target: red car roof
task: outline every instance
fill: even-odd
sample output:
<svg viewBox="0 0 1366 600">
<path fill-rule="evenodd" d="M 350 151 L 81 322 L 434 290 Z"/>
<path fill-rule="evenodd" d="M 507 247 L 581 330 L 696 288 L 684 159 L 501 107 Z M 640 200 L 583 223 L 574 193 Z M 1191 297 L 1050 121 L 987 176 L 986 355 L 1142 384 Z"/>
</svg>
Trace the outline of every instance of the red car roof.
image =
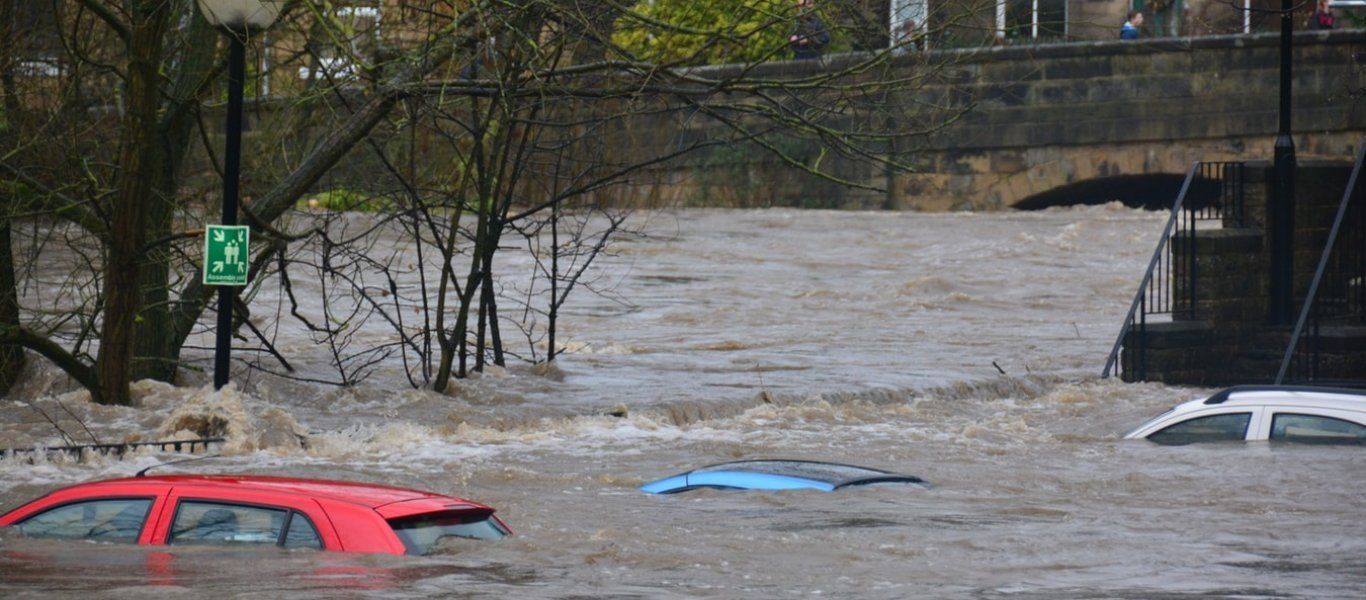
<svg viewBox="0 0 1366 600">
<path fill-rule="evenodd" d="M 374 508 L 399 502 L 418 500 L 429 500 L 448 507 L 487 508 L 483 505 L 459 498 L 426 492 L 383 485 L 327 480 L 247 475 L 170 475 L 134 477 L 92 482 L 71 487 L 97 486 L 115 484 L 156 484 L 225 487 L 298 494 L 316 498 L 323 498 L 352 503 Z"/>
</svg>

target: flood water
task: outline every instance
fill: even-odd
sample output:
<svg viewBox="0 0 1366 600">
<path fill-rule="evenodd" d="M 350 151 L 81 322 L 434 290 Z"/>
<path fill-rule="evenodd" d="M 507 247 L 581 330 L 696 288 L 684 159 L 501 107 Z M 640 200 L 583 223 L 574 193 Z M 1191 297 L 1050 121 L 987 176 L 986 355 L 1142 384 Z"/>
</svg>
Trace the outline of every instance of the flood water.
<svg viewBox="0 0 1366 600">
<path fill-rule="evenodd" d="M 446 394 L 409 389 L 396 361 L 347 391 L 243 373 L 244 389 L 211 394 L 193 373 L 179 386 L 137 383 L 138 408 L 95 407 L 42 367 L 0 407 L 0 447 L 60 443 L 44 414 L 75 433 L 77 414 L 103 439 L 156 439 L 216 418 L 231 438 L 220 458 L 166 471 L 259 473 L 381 482 L 464 496 L 495 506 L 517 535 L 502 541 L 451 544 L 432 557 L 376 557 L 299 552 L 142 549 L 27 540 L 0 531 L 0 597 L 293 597 L 303 592 L 331 597 L 708 598 L 832 597 L 887 598 L 1359 598 L 1366 590 L 1366 468 L 1360 449 L 1256 444 L 1168 447 L 1118 439 L 1146 418 L 1208 390 L 1118 382 L 1097 377 L 1166 215 L 1105 206 L 1028 213 L 928 214 L 766 210 L 698 210 L 640 215 L 644 235 L 623 239 L 594 275 L 603 294 L 580 293 L 567 305 L 561 340 L 571 349 L 552 370 L 515 366 L 460 383 Z M 652 497 L 634 488 L 655 478 L 726 459 L 776 457 L 847 462 L 923 476 L 931 490 L 872 488 L 836 492 L 695 493 Z M 146 452 L 123 458 L 0 460 L 0 511 L 61 485 L 132 473 L 173 456 Z M 306 334 L 283 323 L 281 347 L 304 373 L 326 375 L 326 355 Z M 253 302 L 269 306 L 277 293 L 266 288 Z"/>
</svg>

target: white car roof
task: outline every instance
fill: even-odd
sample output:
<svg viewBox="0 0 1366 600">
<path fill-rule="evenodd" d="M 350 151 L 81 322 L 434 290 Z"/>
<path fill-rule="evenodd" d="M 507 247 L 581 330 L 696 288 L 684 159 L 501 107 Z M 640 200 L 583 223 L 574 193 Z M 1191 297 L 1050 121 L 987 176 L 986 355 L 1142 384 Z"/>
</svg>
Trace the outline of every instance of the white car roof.
<svg viewBox="0 0 1366 600">
<path fill-rule="evenodd" d="M 1221 391 L 1207 398 L 1186 403 L 1178 407 L 1179 412 L 1219 406 L 1264 406 L 1268 405 L 1301 406 L 1354 411 L 1366 411 L 1366 390 L 1304 386 L 1236 386 Z"/>
<path fill-rule="evenodd" d="M 1197 414 L 1210 415 L 1243 412 L 1238 409 L 1250 409 L 1258 407 L 1294 408 L 1301 407 L 1307 413 L 1313 414 L 1325 411 L 1358 413 L 1364 416 L 1358 422 L 1366 423 L 1366 390 L 1324 387 L 1255 385 L 1226 388 L 1208 397 L 1185 402 L 1160 415 L 1154 417 L 1127 434 L 1124 438 L 1133 439 L 1145 437 L 1153 431 L 1187 419 Z"/>
</svg>

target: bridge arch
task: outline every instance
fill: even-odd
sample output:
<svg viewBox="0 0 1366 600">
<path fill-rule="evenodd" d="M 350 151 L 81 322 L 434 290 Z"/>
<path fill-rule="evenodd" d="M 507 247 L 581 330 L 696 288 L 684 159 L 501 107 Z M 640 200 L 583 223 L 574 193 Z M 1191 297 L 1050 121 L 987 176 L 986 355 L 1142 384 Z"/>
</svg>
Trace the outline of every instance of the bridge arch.
<svg viewBox="0 0 1366 600">
<path fill-rule="evenodd" d="M 1170 210 L 1186 176 L 1182 173 L 1151 173 L 1099 177 L 1059 186 L 1024 198 L 1013 204 L 1012 208 L 1023 210 L 1039 210 L 1061 206 L 1095 205 L 1118 201 L 1129 207 L 1151 210 Z M 1193 183 L 1186 200 L 1192 206 L 1199 206 L 1216 199 L 1218 195 L 1217 183 L 1209 180 L 1198 179 Z"/>
</svg>

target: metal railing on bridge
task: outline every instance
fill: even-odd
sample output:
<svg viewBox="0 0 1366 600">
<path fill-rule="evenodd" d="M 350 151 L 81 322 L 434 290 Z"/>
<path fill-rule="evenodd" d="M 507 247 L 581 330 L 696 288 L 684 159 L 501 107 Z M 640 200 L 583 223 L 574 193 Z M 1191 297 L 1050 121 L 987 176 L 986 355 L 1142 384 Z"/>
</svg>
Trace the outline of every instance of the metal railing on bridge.
<svg viewBox="0 0 1366 600">
<path fill-rule="evenodd" d="M 1105 365 L 1102 377 L 1133 375 L 1131 380 L 1142 381 L 1147 379 L 1147 332 L 1150 316 L 1169 315 L 1172 320 L 1194 320 L 1199 319 L 1197 223 L 1218 221 L 1224 226 L 1243 227 L 1246 218 L 1243 169 L 1243 162 L 1196 162 L 1191 166 L 1174 202 L 1168 219 Z M 1125 373 L 1121 353 L 1132 353 L 1131 366 L 1135 372 Z M 1124 342 L 1131 330 L 1137 333 L 1133 347 L 1127 347 Z M 1173 237 L 1182 242 L 1182 252 L 1177 252 Z"/>
<path fill-rule="evenodd" d="M 1320 381 L 1326 336 L 1324 327 L 1333 327 L 1344 333 L 1352 333 L 1346 329 L 1366 326 L 1366 202 L 1361 197 L 1366 183 L 1360 175 L 1366 158 L 1366 145 L 1363 145 L 1358 154 L 1300 313 L 1276 376 L 1276 384 Z M 1366 331 L 1358 331 L 1357 336 L 1366 338 Z M 1354 339 L 1349 335 L 1343 339 Z"/>
</svg>

